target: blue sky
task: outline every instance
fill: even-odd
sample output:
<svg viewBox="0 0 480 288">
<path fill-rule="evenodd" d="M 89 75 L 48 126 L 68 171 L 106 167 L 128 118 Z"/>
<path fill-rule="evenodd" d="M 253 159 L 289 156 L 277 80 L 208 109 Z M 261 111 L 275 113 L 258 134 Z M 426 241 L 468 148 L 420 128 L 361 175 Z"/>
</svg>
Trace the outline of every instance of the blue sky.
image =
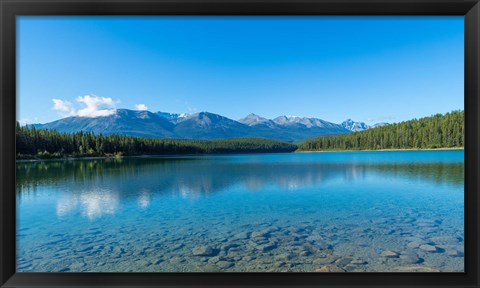
<svg viewBox="0 0 480 288">
<path fill-rule="evenodd" d="M 463 108 L 464 65 L 463 61 L 464 19 L 460 16 L 404 16 L 376 17 L 357 16 L 265 17 L 242 17 L 170 16 L 140 17 L 84 16 L 80 17 L 22 16 L 17 18 L 17 118 L 23 123 L 45 123 L 70 115 L 93 116 L 108 114 L 113 108 L 144 109 L 180 113 L 190 113 L 206 111 L 237 119 L 253 113 L 269 118 L 285 115 L 314 117 L 337 123 L 349 118 L 371 124 L 378 122 L 397 122 Z"/>
</svg>

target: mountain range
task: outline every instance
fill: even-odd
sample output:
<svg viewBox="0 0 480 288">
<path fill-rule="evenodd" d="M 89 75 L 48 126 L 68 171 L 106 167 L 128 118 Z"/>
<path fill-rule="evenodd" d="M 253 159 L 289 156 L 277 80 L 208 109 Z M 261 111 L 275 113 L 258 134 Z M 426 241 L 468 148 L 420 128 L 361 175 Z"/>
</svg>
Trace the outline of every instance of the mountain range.
<svg viewBox="0 0 480 288">
<path fill-rule="evenodd" d="M 349 133 L 353 131 L 360 131 L 372 128 L 364 123 L 349 119 L 340 124 L 332 123 L 321 119 L 295 116 L 282 116 L 272 119 L 268 119 L 255 114 L 250 114 L 243 118 L 236 121 L 220 115 L 208 112 L 202 112 L 191 114 L 181 114 L 162 112 L 137 111 L 125 109 L 117 109 L 115 113 L 109 116 L 93 117 L 84 117 L 74 116 L 61 119 L 45 124 L 34 124 L 37 129 L 51 129 L 67 133 L 82 131 L 105 135 L 118 134 L 133 136 L 178 139 L 213 139 L 247 137 L 258 137 L 282 140 L 290 142 L 314 137 Z M 379 127 L 385 123 L 378 123 Z"/>
</svg>

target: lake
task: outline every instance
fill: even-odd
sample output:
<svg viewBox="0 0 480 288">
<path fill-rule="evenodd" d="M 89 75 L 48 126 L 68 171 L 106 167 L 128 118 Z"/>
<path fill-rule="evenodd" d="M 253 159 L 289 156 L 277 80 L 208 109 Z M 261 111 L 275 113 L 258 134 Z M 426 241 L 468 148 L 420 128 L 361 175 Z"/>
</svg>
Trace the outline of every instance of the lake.
<svg viewBox="0 0 480 288">
<path fill-rule="evenodd" d="M 17 163 L 17 272 L 74 272 L 87 271 L 110 272 L 195 272 L 199 271 L 254 272 L 302 272 L 325 271 L 370 272 L 464 272 L 464 151 L 443 151 L 348 152 L 142 157 L 115 159 L 76 160 Z"/>
</svg>

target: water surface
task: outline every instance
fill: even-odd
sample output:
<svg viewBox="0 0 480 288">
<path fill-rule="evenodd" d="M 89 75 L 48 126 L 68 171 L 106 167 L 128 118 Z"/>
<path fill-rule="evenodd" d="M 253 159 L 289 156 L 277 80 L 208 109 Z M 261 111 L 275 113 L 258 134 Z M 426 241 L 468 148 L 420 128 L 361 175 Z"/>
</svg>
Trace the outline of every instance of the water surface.
<svg viewBox="0 0 480 288">
<path fill-rule="evenodd" d="M 351 152 L 155 157 L 17 163 L 17 271 L 31 272 L 128 271 L 144 272 L 201 271 L 307 271 L 339 269 L 351 272 L 424 271 L 462 272 L 464 268 L 464 151 L 399 151 L 395 152 Z"/>
</svg>

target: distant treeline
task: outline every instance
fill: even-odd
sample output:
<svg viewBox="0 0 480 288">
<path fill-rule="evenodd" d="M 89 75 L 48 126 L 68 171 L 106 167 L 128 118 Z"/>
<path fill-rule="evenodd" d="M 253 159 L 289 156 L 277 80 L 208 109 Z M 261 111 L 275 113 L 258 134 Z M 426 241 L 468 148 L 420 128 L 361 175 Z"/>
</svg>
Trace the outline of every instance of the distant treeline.
<svg viewBox="0 0 480 288">
<path fill-rule="evenodd" d="M 364 131 L 341 135 L 317 138 L 305 141 L 299 145 L 299 150 L 307 151 L 324 150 L 367 150 L 390 149 L 424 149 L 445 148 L 464 147 L 464 111 L 454 111 L 443 115 L 439 114 L 428 117 L 403 122 L 370 129 Z"/>
<path fill-rule="evenodd" d="M 145 138 L 117 135 L 96 135 L 90 132 L 60 133 L 54 130 L 48 130 L 36 129 L 32 126 L 20 126 L 17 122 L 16 131 L 16 139 L 17 159 L 27 159 L 38 158 L 45 159 L 50 158 L 102 156 L 145 155 L 197 154 L 245 153 L 290 152 L 297 150 L 296 145 L 281 141 L 259 138 L 237 138 L 213 140 L 181 140 Z"/>
</svg>

